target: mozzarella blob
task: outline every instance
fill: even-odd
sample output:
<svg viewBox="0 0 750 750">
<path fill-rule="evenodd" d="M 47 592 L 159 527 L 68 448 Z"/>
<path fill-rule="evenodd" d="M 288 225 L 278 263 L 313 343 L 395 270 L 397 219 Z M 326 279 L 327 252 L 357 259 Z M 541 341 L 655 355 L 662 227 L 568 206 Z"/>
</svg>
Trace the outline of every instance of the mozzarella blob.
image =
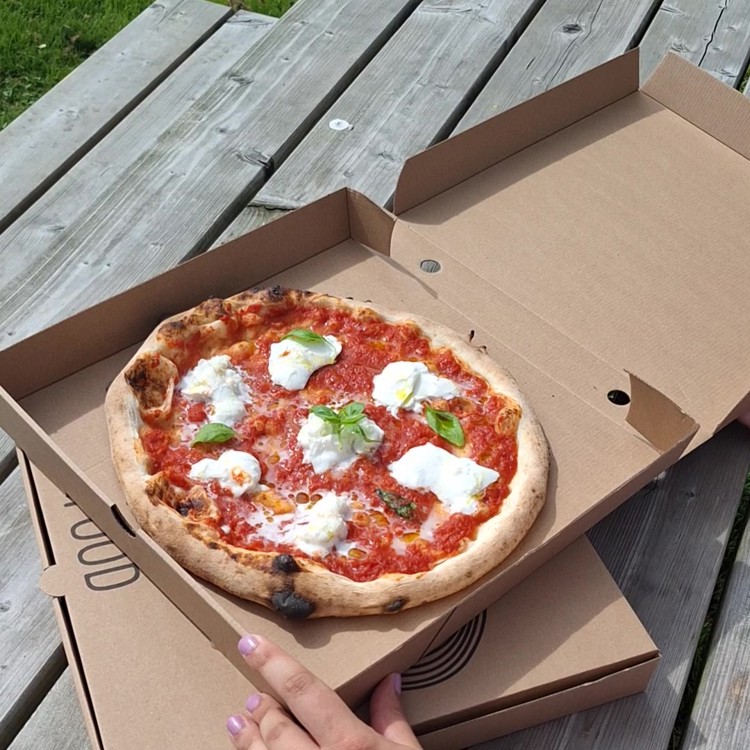
<svg viewBox="0 0 750 750">
<path fill-rule="evenodd" d="M 348 531 L 346 520 L 350 517 L 350 511 L 346 498 L 329 492 L 324 494 L 316 503 L 298 507 L 295 521 L 294 542 L 301 551 L 311 556 L 325 556 L 329 554 L 334 546 L 346 538 Z"/>
<path fill-rule="evenodd" d="M 427 490 L 434 493 L 448 512 L 470 515 L 478 510 L 478 499 L 482 492 L 500 476 L 497 471 L 481 466 L 470 459 L 455 456 L 447 451 L 432 444 L 428 443 L 410 449 L 399 459 L 389 465 L 388 470 L 391 475 L 399 484 L 410 489 Z"/>
<path fill-rule="evenodd" d="M 207 359 L 201 359 L 195 367 L 184 375 L 177 388 L 191 401 L 207 403 L 206 410 L 209 416 L 209 421 L 221 423 L 231 427 L 243 419 L 246 414 L 245 404 L 250 400 L 250 392 L 239 371 L 232 366 L 229 355 L 220 355 Z"/>
<path fill-rule="evenodd" d="M 348 468 L 359 456 L 373 453 L 381 444 L 384 434 L 383 430 L 373 421 L 364 416 L 357 424 L 361 427 L 366 438 L 347 430 L 336 433 L 333 426 L 315 414 L 310 413 L 300 429 L 297 439 L 303 450 L 303 463 L 311 464 L 315 473 L 319 474 L 334 469 Z"/>
<path fill-rule="evenodd" d="M 203 459 L 192 465 L 188 475 L 192 480 L 205 483 L 215 481 L 224 489 L 228 491 L 236 498 L 258 487 L 261 474 L 261 468 L 259 462 L 252 454 L 235 450 L 228 450 L 220 455 L 219 459 L 207 458 Z"/>
<path fill-rule="evenodd" d="M 459 395 L 459 387 L 450 380 L 433 374 L 423 362 L 398 361 L 388 364 L 379 375 L 374 376 L 372 396 L 374 403 L 385 407 L 394 417 L 400 408 L 420 413 L 422 409 L 422 401 L 431 398 L 440 398 L 449 399 Z"/>
<path fill-rule="evenodd" d="M 271 344 L 268 369 L 271 381 L 275 384 L 283 387 L 288 390 L 299 390 L 305 387 L 312 373 L 324 366 L 332 364 L 342 349 L 340 342 L 333 336 L 328 335 L 323 337 L 326 342 L 303 343 L 291 338 L 284 339 L 278 342 Z"/>
</svg>

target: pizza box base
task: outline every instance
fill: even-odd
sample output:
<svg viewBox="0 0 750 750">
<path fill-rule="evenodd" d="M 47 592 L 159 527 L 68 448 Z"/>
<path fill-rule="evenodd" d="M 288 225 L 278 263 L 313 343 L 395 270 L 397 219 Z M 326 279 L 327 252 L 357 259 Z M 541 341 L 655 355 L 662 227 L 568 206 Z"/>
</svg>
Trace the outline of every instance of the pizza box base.
<svg viewBox="0 0 750 750">
<path fill-rule="evenodd" d="M 744 222 L 744 196 L 733 186 L 750 182 L 750 101 L 677 57 L 668 58 L 644 87 L 639 89 L 637 53 L 629 53 L 408 160 L 394 198 L 395 216 L 348 189 L 333 194 L 0 352 L 0 423 L 41 470 L 87 514 L 247 677 L 249 672 L 234 648 L 243 632 L 262 632 L 280 643 L 354 704 L 388 672 L 408 667 L 553 557 L 651 479 L 748 407 L 749 349 L 741 343 L 750 323 L 745 291 L 750 284 L 749 239 Z M 105 388 L 140 341 L 164 318 L 212 296 L 227 296 L 259 283 L 277 283 L 363 299 L 433 318 L 464 334 L 514 374 L 539 416 L 552 449 L 552 464 L 546 504 L 530 533 L 502 566 L 460 594 L 392 616 L 287 622 L 260 606 L 238 600 L 190 577 L 137 527 L 125 504 L 111 464 L 103 407 Z M 696 194 L 693 184 L 712 186 Z M 356 647 L 367 638 L 367 653 Z"/>
<path fill-rule="evenodd" d="M 54 579 L 56 613 L 92 744 L 98 750 L 131 750 L 136 747 L 176 747 L 187 750 L 224 747 L 225 718 L 240 711 L 253 688 L 95 525 L 19 453 L 27 496 L 45 568 L 44 586 Z M 644 690 L 659 658 L 656 648 L 588 542 L 582 537 L 457 632 L 430 655 L 403 675 L 404 708 L 426 750 L 453 750 Z M 176 699 L 175 686 L 186 686 Z M 367 652 L 365 637 L 358 647 Z"/>
</svg>

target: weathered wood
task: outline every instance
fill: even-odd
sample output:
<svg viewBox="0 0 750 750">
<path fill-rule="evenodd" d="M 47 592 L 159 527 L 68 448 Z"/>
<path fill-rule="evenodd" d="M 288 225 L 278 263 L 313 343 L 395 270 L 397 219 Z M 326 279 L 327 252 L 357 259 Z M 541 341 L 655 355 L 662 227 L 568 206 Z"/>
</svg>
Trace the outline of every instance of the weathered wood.
<svg viewBox="0 0 750 750">
<path fill-rule="evenodd" d="M 745 531 L 728 581 L 707 660 L 681 750 L 746 750 L 750 745 L 750 525 Z"/>
<path fill-rule="evenodd" d="M 9 750 L 90 750 L 91 746 L 76 696 L 70 669 L 66 669 L 54 685 L 27 723 L 9 746 Z"/>
<path fill-rule="evenodd" d="M 737 87 L 740 83 L 750 57 L 750 0 L 668 0 L 662 4 L 645 34 L 640 46 L 641 79 L 645 80 L 668 51 L 674 51 L 710 73 L 732 87 Z"/>
<path fill-rule="evenodd" d="M 231 9 L 203 0 L 162 0 L 147 8 L 133 21 L 0 133 L 0 231 L 4 228 L 144 98 L 229 15 Z"/>
<path fill-rule="evenodd" d="M 264 225 L 288 213 L 290 209 L 284 209 L 261 206 L 253 200 L 249 205 L 245 207 L 237 217 L 227 228 L 213 244 L 211 249 L 222 245 L 238 237 Z"/>
<path fill-rule="evenodd" d="M 233 51 L 231 67 L 207 73 L 208 87 L 193 79 L 194 89 L 176 102 L 166 91 L 173 78 L 185 81 L 184 71 L 226 30 L 243 24 L 226 23 L 167 82 L 100 143 L 0 237 L 0 252 L 7 256 L 0 295 L 1 343 L 5 347 L 32 327 L 41 327 L 165 270 L 210 245 L 260 185 L 271 162 L 283 159 L 317 118 L 344 89 L 416 4 L 415 0 L 384 0 L 376 4 L 357 0 L 320 0 L 294 6 L 260 41 L 238 57 Z M 10 252 L 22 244 L 24 253 Z M 35 309 L 33 319 L 24 311 Z"/>
<path fill-rule="evenodd" d="M 38 585 L 41 569 L 38 550 L 26 504 L 19 470 L 17 468 L 0 487 L 0 507 L 2 515 L 0 526 L 0 747 L 4 747 L 20 728 L 63 670 L 65 662 L 51 601 L 39 589 Z"/>
<path fill-rule="evenodd" d="M 615 3 L 601 0 L 547 0 L 456 128 L 456 132 L 460 132 L 570 79 L 626 51 L 636 42 L 660 0 L 619 0 Z"/>
<path fill-rule="evenodd" d="M 405 159 L 444 137 L 453 127 L 540 5 L 538 0 L 428 0 L 420 5 L 359 77 L 333 105 L 250 203 L 250 211 L 243 211 L 240 218 L 241 226 L 231 226 L 224 236 L 235 236 L 257 225 L 269 209 L 289 209 L 304 205 L 345 185 L 360 191 L 381 205 L 388 205 Z"/>
<path fill-rule="evenodd" d="M 49 257 L 68 222 L 82 224 L 84 234 L 89 206 L 80 196 L 110 190 L 111 198 L 116 199 L 117 187 L 111 185 L 118 175 L 126 174 L 129 163 L 146 148 L 155 144 L 166 127 L 195 103 L 217 79 L 231 74 L 233 66 L 274 24 L 275 20 L 258 14 L 241 12 L 223 25 L 149 97 L 102 143 L 87 157 L 87 161 L 76 166 L 15 224 L 0 236 L 0 253 L 4 258 L 5 280 L 16 271 L 21 276 L 28 273 L 23 290 L 11 283 L 6 285 L 0 295 L 0 317 L 4 317 L 8 326 L 0 337 L 0 346 L 7 346 L 42 329 L 53 322 L 79 309 L 125 289 L 135 278 L 104 259 L 90 260 L 85 255 L 76 262 L 70 259 L 69 245 L 58 246 L 59 256 Z M 13 464 L 12 441 L 0 430 L 0 478 Z M 150 275 L 157 273 L 147 261 L 139 262 L 116 245 L 111 252 L 116 255 L 120 252 L 140 269 L 136 273 Z M 85 289 L 89 277 L 98 272 L 109 272 L 97 288 L 95 280 L 91 281 L 92 290 L 88 296 L 80 296 L 76 290 L 78 284 Z M 50 285 L 58 287 L 58 295 L 48 304 L 45 300 Z M 145 248 L 156 256 L 159 246 Z M 5 153 L 0 140 L 0 162 Z M 138 183 L 131 191 L 137 192 L 143 188 Z M 33 256 L 32 245 L 41 255 Z M 34 315 L 27 314 L 33 303 Z M 23 237 L 33 237 L 27 245 Z M 18 252 L 22 241 L 24 252 Z"/>
<path fill-rule="evenodd" d="M 0 430 L 0 483 L 5 480 L 17 464 L 13 441 L 4 431 Z"/>
<path fill-rule="evenodd" d="M 588 536 L 662 653 L 662 661 L 645 693 L 520 732 L 477 746 L 476 750 L 520 750 L 537 748 L 616 750 L 666 749 L 712 591 L 750 462 L 750 432 L 735 424 L 675 465 L 664 478 L 651 484 L 593 529 Z"/>
</svg>

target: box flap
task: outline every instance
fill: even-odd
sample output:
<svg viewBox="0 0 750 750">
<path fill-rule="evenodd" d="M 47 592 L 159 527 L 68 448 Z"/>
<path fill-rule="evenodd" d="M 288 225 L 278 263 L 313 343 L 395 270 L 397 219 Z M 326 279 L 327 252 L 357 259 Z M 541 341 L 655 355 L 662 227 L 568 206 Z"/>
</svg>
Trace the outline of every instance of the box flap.
<svg viewBox="0 0 750 750">
<path fill-rule="evenodd" d="M 675 53 L 669 53 L 655 70 L 642 88 L 644 92 L 694 125 L 750 160 L 750 109 L 743 95 L 712 76 L 707 74 Z"/>
<path fill-rule="evenodd" d="M 399 215 L 510 156 L 629 94 L 638 90 L 639 80 L 638 53 L 637 49 L 595 68 L 509 110 L 417 154 L 406 161 L 400 174 L 394 196 L 394 212 Z"/>
<path fill-rule="evenodd" d="M 702 425 L 693 447 L 713 434 L 734 407 L 746 399 L 750 352 L 740 339 L 750 324 L 746 293 L 750 279 L 750 238 L 740 217 L 746 212 L 746 197 L 736 186 L 750 183 L 750 161 L 743 155 L 750 137 L 750 101 L 686 63 L 670 60 L 652 79 L 650 93 L 632 92 L 492 165 L 492 154 L 486 158 L 488 168 L 446 190 L 399 216 L 390 255 L 474 321 L 487 326 L 513 353 L 598 408 L 608 410 L 605 399 L 611 390 L 629 390 L 618 383 L 631 372 Z M 492 136 L 502 144 L 516 140 L 519 124 L 500 114 Z M 426 176 L 439 168 L 447 152 L 436 149 L 421 155 L 420 168 Z M 452 139 L 458 154 L 463 138 L 477 146 L 480 134 L 473 129 Z M 599 80 L 583 76 L 575 81 L 595 97 Z M 438 261 L 441 271 L 427 276 L 421 262 L 426 256 Z M 734 126 L 723 126 L 725 113 Z M 621 62 L 624 71 L 634 58 Z"/>
</svg>

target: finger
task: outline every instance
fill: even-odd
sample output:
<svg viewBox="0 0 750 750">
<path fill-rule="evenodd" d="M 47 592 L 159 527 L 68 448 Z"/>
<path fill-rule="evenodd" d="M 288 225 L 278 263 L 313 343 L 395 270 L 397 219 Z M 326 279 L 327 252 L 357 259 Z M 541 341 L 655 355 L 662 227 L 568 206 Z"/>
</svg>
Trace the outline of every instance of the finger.
<svg viewBox="0 0 750 750">
<path fill-rule="evenodd" d="M 226 723 L 226 727 L 231 739 L 233 746 L 238 750 L 268 750 L 262 739 L 259 727 L 255 721 L 251 718 L 239 715 L 230 716 Z"/>
<path fill-rule="evenodd" d="M 320 745 L 335 745 L 359 740 L 363 743 L 372 736 L 372 730 L 355 716 L 337 694 L 314 675 L 272 642 L 260 636 L 245 636 L 240 640 L 239 649 L 249 666 L 258 672 Z"/>
<path fill-rule="evenodd" d="M 261 694 L 254 694 L 249 697 L 246 706 L 253 721 L 257 724 L 260 736 L 264 743 L 263 748 L 269 750 L 292 748 L 296 750 L 318 750 L 318 746 L 314 743 L 306 732 L 297 724 L 293 720 L 277 701 L 270 696 Z"/>
<path fill-rule="evenodd" d="M 390 741 L 419 750 L 421 747 L 403 712 L 400 696 L 401 686 L 401 676 L 397 674 L 392 674 L 387 677 L 375 688 L 370 701 L 370 719 L 373 729 Z"/>
</svg>

